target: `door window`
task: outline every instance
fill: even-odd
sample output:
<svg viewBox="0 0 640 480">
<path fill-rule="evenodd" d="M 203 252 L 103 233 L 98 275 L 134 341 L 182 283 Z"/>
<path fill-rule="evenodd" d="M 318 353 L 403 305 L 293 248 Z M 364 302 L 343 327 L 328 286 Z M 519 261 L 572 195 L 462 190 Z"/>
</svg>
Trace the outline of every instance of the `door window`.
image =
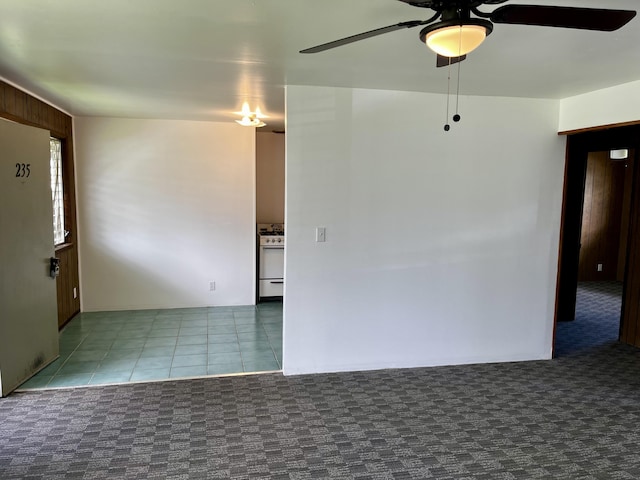
<svg viewBox="0 0 640 480">
<path fill-rule="evenodd" d="M 62 169 L 62 142 L 58 139 L 52 137 L 50 140 L 50 158 L 51 180 L 51 185 L 53 205 L 53 218 L 54 244 L 59 245 L 64 243 L 66 238 L 64 220 L 64 207 Z"/>
</svg>

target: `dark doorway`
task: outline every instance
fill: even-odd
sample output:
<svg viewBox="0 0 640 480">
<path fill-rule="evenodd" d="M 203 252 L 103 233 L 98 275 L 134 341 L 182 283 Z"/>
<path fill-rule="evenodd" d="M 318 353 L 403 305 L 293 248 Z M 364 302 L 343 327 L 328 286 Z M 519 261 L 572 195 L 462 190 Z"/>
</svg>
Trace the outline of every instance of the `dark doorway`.
<svg viewBox="0 0 640 480">
<path fill-rule="evenodd" d="M 625 335 L 629 324 L 640 324 L 640 310 L 635 304 L 640 302 L 640 280 L 631 268 L 638 260 L 634 250 L 640 243 L 640 233 L 637 222 L 640 209 L 637 178 L 639 170 L 635 159 L 640 138 L 640 127 L 634 126 L 570 135 L 567 140 L 567 161 L 565 174 L 556 311 L 556 326 L 554 344 L 554 356 L 560 356 L 619 340 L 640 346 L 640 329 L 633 328 L 632 335 Z M 620 158 L 619 151 L 612 155 L 611 150 L 628 150 L 626 158 Z"/>
<path fill-rule="evenodd" d="M 561 357 L 584 353 L 590 350 L 613 344 L 619 340 L 623 283 L 615 281 L 591 281 L 578 283 L 575 316 L 573 321 L 561 322 L 557 323 L 554 353 L 554 357 Z"/>
</svg>

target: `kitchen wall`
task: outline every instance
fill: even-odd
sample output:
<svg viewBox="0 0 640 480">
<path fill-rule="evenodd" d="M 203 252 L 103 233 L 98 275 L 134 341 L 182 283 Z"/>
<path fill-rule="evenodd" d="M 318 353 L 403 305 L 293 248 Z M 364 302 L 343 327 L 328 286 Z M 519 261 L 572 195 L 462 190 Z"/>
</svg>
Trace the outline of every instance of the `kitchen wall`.
<svg viewBox="0 0 640 480">
<path fill-rule="evenodd" d="M 287 240 L 284 321 L 284 370 L 286 374 L 482 362 L 548 359 L 551 355 L 565 139 L 557 135 L 559 101 L 489 97 L 460 97 L 461 122 L 443 132 L 446 97 L 436 94 L 299 86 L 287 86 L 287 106 Z M 326 227 L 326 243 L 315 243 L 315 227 Z"/>
<path fill-rule="evenodd" d="M 255 130 L 238 126 L 232 123 L 80 117 L 75 119 L 75 126 L 82 305 L 83 311 L 185 307 L 253 304 L 255 296 Z M 210 291 L 211 281 L 215 281 L 215 291 Z"/>
<path fill-rule="evenodd" d="M 256 223 L 284 223 L 285 189 L 285 134 L 257 131 L 256 139 Z"/>
</svg>

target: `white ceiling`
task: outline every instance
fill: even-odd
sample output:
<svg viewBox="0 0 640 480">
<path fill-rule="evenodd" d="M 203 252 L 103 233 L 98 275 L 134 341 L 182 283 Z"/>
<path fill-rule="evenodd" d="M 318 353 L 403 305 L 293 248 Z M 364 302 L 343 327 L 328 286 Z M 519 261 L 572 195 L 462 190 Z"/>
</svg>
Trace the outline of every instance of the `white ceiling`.
<svg viewBox="0 0 640 480">
<path fill-rule="evenodd" d="M 0 0 L 0 75 L 76 115 L 232 121 L 245 100 L 270 116 L 267 128 L 282 128 L 284 117 L 284 84 L 355 87 L 430 92 L 446 92 L 447 68 L 435 69 L 435 57 L 418 39 L 419 28 L 397 31 L 321 53 L 302 56 L 300 49 L 402 21 L 429 18 L 432 11 L 413 7 L 395 0 L 108 0 Z M 523 26 L 497 25 L 483 45 L 462 64 L 461 94 L 560 98 L 640 79 L 640 15 L 618 32 L 608 33 Z M 638 0 L 514 0 L 510 3 L 633 9 L 640 7 Z"/>
</svg>

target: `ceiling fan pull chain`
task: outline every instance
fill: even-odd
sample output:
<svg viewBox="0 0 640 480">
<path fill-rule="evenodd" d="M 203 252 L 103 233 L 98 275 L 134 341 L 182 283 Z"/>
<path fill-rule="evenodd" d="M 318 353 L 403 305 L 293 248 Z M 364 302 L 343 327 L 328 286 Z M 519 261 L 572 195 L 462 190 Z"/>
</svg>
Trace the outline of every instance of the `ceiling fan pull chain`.
<svg viewBox="0 0 640 480">
<path fill-rule="evenodd" d="M 456 104 L 455 114 L 453 117 L 453 122 L 460 122 L 461 117 L 458 113 L 459 101 L 460 81 L 461 61 L 458 61 L 457 76 Z M 462 44 L 462 29 L 460 29 L 459 42 L 459 48 L 458 52 L 460 53 Z"/>
<path fill-rule="evenodd" d="M 446 115 L 446 122 L 448 122 L 449 108 L 450 91 L 451 69 L 451 58 L 449 58 L 448 70 L 447 89 Z M 444 128 L 445 131 L 449 131 L 450 127 L 449 123 L 445 123 Z"/>
<path fill-rule="evenodd" d="M 454 122 L 459 122 L 461 118 L 461 117 L 458 113 L 459 102 L 460 80 L 460 78 L 461 62 L 458 62 L 457 82 L 456 101 L 456 110 L 455 108 L 456 113 L 454 114 L 453 119 Z"/>
</svg>

